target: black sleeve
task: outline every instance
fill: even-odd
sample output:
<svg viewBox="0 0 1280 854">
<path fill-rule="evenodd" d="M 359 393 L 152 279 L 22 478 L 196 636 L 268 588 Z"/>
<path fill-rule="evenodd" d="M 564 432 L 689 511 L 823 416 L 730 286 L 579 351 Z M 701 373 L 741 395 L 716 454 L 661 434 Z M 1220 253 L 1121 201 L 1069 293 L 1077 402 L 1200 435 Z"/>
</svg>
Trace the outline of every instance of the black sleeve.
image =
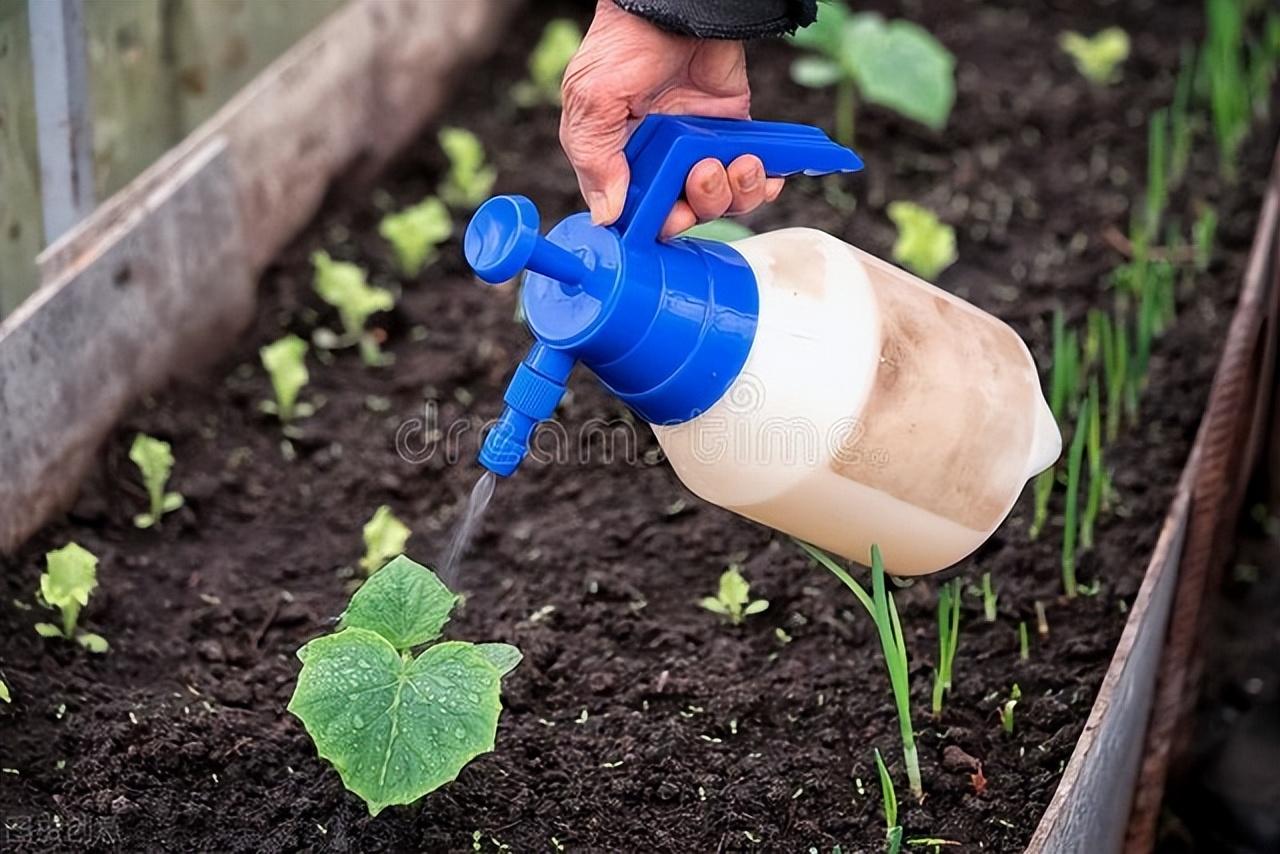
<svg viewBox="0 0 1280 854">
<path fill-rule="evenodd" d="M 813 22 L 817 13 L 817 0 L 614 0 L 620 8 L 648 20 L 665 29 L 681 34 L 704 38 L 745 39 L 790 33 Z"/>
</svg>

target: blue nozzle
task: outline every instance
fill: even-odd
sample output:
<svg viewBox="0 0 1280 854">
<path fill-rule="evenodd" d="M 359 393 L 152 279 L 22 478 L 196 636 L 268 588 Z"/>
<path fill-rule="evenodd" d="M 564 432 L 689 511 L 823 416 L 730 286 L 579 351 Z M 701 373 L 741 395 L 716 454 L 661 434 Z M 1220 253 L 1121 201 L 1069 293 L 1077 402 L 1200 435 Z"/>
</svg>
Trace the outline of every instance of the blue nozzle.
<svg viewBox="0 0 1280 854">
<path fill-rule="evenodd" d="M 506 407 L 487 435 L 479 455 L 480 463 L 495 474 L 504 477 L 511 475 L 526 456 L 533 433 L 540 422 L 552 416 L 564 393 L 567 381 L 575 362 L 573 357 L 536 342 L 513 376 L 504 397 Z"/>
<path fill-rule="evenodd" d="M 479 278 L 490 284 L 502 284 L 526 269 L 530 269 L 568 284 L 580 284 L 591 272 L 582 259 L 539 234 L 540 217 L 533 203 L 524 196 L 499 196 L 487 200 L 472 217 L 465 234 L 464 254 Z"/>
</svg>

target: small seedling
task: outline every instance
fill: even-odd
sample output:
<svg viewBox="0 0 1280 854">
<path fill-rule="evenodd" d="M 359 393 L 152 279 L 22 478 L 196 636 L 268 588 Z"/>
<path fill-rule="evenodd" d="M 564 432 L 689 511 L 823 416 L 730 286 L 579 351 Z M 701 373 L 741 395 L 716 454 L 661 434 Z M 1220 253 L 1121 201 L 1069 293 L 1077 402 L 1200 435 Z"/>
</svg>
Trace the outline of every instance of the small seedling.
<svg viewBox="0 0 1280 854">
<path fill-rule="evenodd" d="M 1171 146 L 1170 147 L 1170 184 L 1175 187 L 1180 186 L 1185 176 L 1190 159 L 1194 129 L 1190 117 L 1192 91 L 1194 87 L 1196 56 L 1194 49 L 1186 45 L 1182 52 L 1182 60 L 1175 88 L 1174 99 L 1169 112 Z"/>
<path fill-rule="evenodd" d="M 365 329 L 369 317 L 378 312 L 391 310 L 396 302 L 391 291 L 369 285 L 364 269 L 354 263 L 333 260 L 325 251 L 316 251 L 312 256 L 314 271 L 314 287 L 319 296 L 327 303 L 337 309 L 343 326 L 343 336 L 336 342 L 339 347 L 359 344 L 362 358 L 367 365 L 384 364 L 377 339 Z"/>
<path fill-rule="evenodd" d="M 1029 660 L 1029 641 L 1027 625 L 1025 621 L 1020 621 L 1018 629 L 1019 651 L 1019 659 L 1024 662 Z"/>
<path fill-rule="evenodd" d="M 889 204 L 887 210 L 888 215 L 899 231 L 893 247 L 893 259 L 928 281 L 933 281 L 943 271 L 957 261 L 956 238 L 954 228 L 940 220 L 931 210 L 910 202 L 897 201 Z"/>
<path fill-rule="evenodd" d="M 1194 263 L 1195 270 L 1202 273 L 1207 271 L 1212 261 L 1214 243 L 1218 221 L 1216 209 L 1206 206 L 1200 213 L 1192 226 L 1192 240 Z"/>
<path fill-rule="evenodd" d="M 1106 85 L 1116 82 L 1120 75 L 1120 68 L 1129 56 L 1131 48 L 1129 34 L 1119 27 L 1108 27 L 1091 37 L 1072 31 L 1063 32 L 1059 37 L 1059 47 L 1071 57 L 1079 73 L 1095 84 Z"/>
<path fill-rule="evenodd" d="M 555 106 L 561 104 L 561 84 L 567 65 L 580 46 L 582 34 L 576 21 L 565 18 L 556 18 L 547 23 L 538 42 L 528 60 L 529 78 L 516 84 L 512 90 L 513 99 L 518 106 L 528 108 L 540 105 Z"/>
<path fill-rule="evenodd" d="M 1082 548 L 1087 549 L 1092 548 L 1094 541 L 1094 529 L 1107 483 L 1102 454 L 1101 433 L 1100 396 L 1097 378 L 1093 377 L 1090 381 L 1088 404 L 1088 414 L 1086 442 L 1089 474 L 1089 486 L 1080 531 L 1080 543 Z"/>
<path fill-rule="evenodd" d="M 1218 147 L 1221 171 L 1229 180 L 1234 181 L 1237 171 L 1238 152 L 1251 122 L 1251 106 L 1244 52 L 1244 6 L 1237 0 L 1206 0 L 1207 36 L 1201 58 L 1206 70 L 1213 128 Z"/>
<path fill-rule="evenodd" d="M 874 748 L 874 759 L 881 789 L 883 810 L 886 826 L 886 854 L 898 854 L 901 848 L 903 833 L 903 828 L 898 822 L 898 806 L 894 784 L 878 748 Z"/>
<path fill-rule="evenodd" d="M 451 237 L 453 230 L 453 223 L 448 209 L 440 199 L 433 196 L 398 212 L 384 216 L 379 225 L 379 234 L 391 244 L 396 256 L 401 274 L 408 278 L 415 278 L 426 265 L 438 257 L 437 247 Z"/>
<path fill-rule="evenodd" d="M 1086 404 L 1080 409 L 1068 454 L 1066 496 L 1061 566 L 1064 592 L 1068 598 L 1073 598 L 1077 595 L 1076 568 L 1077 533 L 1078 535 L 1079 486 L 1085 441 L 1088 434 L 1089 402 L 1086 398 Z"/>
<path fill-rule="evenodd" d="M 945 127 L 955 100 L 955 57 L 925 29 L 907 20 L 887 21 L 876 12 L 851 13 L 843 1 L 820 4 L 817 21 L 790 37 L 792 44 L 810 53 L 793 61 L 790 75 L 797 84 L 810 88 L 836 87 L 836 137 L 843 145 L 853 145 L 857 100 L 885 107 L 938 131 Z"/>
<path fill-rule="evenodd" d="M 876 626 L 895 701 L 910 791 L 918 801 L 924 798 L 910 709 L 909 664 L 903 634 L 894 599 L 886 590 L 885 573 L 879 546 L 872 544 L 871 552 L 872 591 L 871 595 L 836 561 L 820 549 L 800 541 L 795 541 L 807 554 L 838 578 L 866 609 Z"/>
<path fill-rule="evenodd" d="M 384 566 L 388 561 L 404 552 L 411 530 L 393 514 L 389 506 L 381 505 L 375 512 L 371 518 L 363 527 L 363 539 L 365 546 L 365 553 L 358 564 L 366 575 L 372 575 Z"/>
<path fill-rule="evenodd" d="M 298 417 L 307 417 L 314 413 L 314 408 L 311 404 L 297 402 L 298 394 L 310 378 L 305 362 L 308 346 L 306 342 L 294 334 L 289 334 L 260 349 L 260 359 L 269 376 L 275 396 L 274 401 L 260 401 L 259 408 L 263 411 L 276 416 L 282 424 L 288 424 Z"/>
<path fill-rule="evenodd" d="M 444 182 L 439 189 L 439 195 L 449 206 L 464 210 L 474 209 L 488 197 L 496 179 L 496 170 L 491 166 L 486 165 L 483 146 L 478 137 L 470 131 L 461 128 L 445 127 L 438 133 L 438 140 L 449 161 L 449 169 Z"/>
<path fill-rule="evenodd" d="M 1034 607 L 1036 618 L 1038 636 L 1043 640 L 1048 638 L 1050 634 L 1050 630 L 1045 605 L 1041 600 L 1035 600 Z"/>
<path fill-rule="evenodd" d="M 409 804 L 453 779 L 470 760 L 493 749 L 501 707 L 500 680 L 522 660 L 518 648 L 502 643 L 436 642 L 458 598 L 431 571 L 402 555 L 371 577 L 352 597 L 336 633 L 314 639 L 297 651 L 302 667 L 288 710 L 302 722 L 321 756 L 334 766 L 346 787 L 364 800 L 373 817 L 390 805 Z M 431 644 L 415 657 L 413 648 Z"/>
<path fill-rule="evenodd" d="M 61 613 L 61 626 L 44 622 L 35 624 L 36 632 L 46 638 L 59 637 L 76 641 L 91 652 L 102 653 L 107 651 L 108 643 L 101 635 L 78 630 L 77 625 L 80 612 L 97 586 L 96 575 L 97 557 L 74 542 L 46 553 L 46 570 L 40 579 L 40 598 L 47 607 L 58 609 Z"/>
<path fill-rule="evenodd" d="M 182 495 L 176 492 L 166 492 L 165 487 L 174 463 L 171 447 L 169 443 L 139 433 L 135 437 L 129 452 L 129 458 L 140 470 L 149 500 L 149 512 L 139 514 L 134 517 L 134 524 L 141 529 L 158 526 L 163 515 L 183 507 L 184 500 Z"/>
<path fill-rule="evenodd" d="M 732 219 L 723 218 L 696 225 L 682 233 L 680 237 L 692 237 L 701 239 L 727 243 L 750 237 L 755 233 L 748 227 Z"/>
<path fill-rule="evenodd" d="M 747 616 L 760 613 L 768 608 L 768 601 L 762 599 L 750 600 L 750 583 L 740 574 L 740 569 L 736 564 L 730 566 L 720 577 L 717 595 L 713 597 L 705 597 L 698 602 L 702 608 L 728 618 L 731 624 L 740 625 Z"/>
<path fill-rule="evenodd" d="M 937 615 L 939 652 L 938 665 L 935 670 L 931 702 L 932 713 L 936 718 L 941 714 L 944 694 L 950 694 L 952 686 L 953 668 L 958 642 L 960 622 L 961 591 L 960 578 L 940 584 L 938 590 Z"/>
<path fill-rule="evenodd" d="M 1002 728 L 1006 734 L 1012 734 L 1014 731 L 1014 711 L 1016 706 L 1022 695 L 1019 686 L 1015 683 L 1011 689 L 1009 697 L 1002 705 L 1000 709 L 1000 719 Z"/>
<path fill-rule="evenodd" d="M 1169 151 L 1169 126 L 1167 109 L 1159 109 L 1152 113 L 1149 123 L 1148 144 L 1147 179 L 1143 225 L 1144 231 L 1142 244 L 1148 245 L 1155 241 L 1168 201 Z"/>
<path fill-rule="evenodd" d="M 986 622 L 991 623 L 995 622 L 997 618 L 997 612 L 998 594 L 993 587 L 991 580 L 990 573 L 987 572 L 982 575 L 981 584 L 981 589 L 983 606 L 984 618 Z"/>
</svg>

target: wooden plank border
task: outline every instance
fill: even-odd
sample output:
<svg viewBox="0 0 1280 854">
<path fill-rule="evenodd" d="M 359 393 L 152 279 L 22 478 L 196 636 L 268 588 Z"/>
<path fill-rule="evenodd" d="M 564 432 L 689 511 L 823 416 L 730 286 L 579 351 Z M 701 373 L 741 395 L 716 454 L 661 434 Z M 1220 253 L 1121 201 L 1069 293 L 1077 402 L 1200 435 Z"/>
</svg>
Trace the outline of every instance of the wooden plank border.
<svg viewBox="0 0 1280 854">
<path fill-rule="evenodd" d="M 183 369 L 194 369 L 221 351 L 252 315 L 253 283 L 269 261 L 313 217 L 332 181 L 343 173 L 372 174 L 406 144 L 449 95 L 451 72 L 490 49 L 518 0 L 351 0 L 262 72 L 215 115 L 38 257 L 42 288 L 0 324 L 0 552 L 11 551 L 72 500 L 99 447 L 129 403 Z"/>
</svg>

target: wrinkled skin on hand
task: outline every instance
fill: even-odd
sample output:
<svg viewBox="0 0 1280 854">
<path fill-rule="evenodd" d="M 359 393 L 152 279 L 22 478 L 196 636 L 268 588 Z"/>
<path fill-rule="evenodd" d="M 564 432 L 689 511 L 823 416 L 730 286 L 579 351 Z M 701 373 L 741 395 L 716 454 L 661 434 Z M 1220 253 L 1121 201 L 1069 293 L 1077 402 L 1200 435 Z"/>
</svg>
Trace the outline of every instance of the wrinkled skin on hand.
<svg viewBox="0 0 1280 854">
<path fill-rule="evenodd" d="M 737 41 L 705 40 L 670 33 L 617 7 L 612 0 L 599 0 L 592 25 L 564 74 L 560 141 L 578 177 L 583 196 L 597 224 L 612 224 L 622 212 L 630 173 L 622 151 L 633 127 L 648 113 L 685 114 L 729 118 L 748 118 L 750 97 L 743 44 Z M 700 222 L 746 212 L 777 197 L 782 188 L 782 178 L 766 178 L 760 159 L 746 154 L 725 167 L 713 158 L 695 164 L 686 181 L 684 198 L 678 201 L 663 226 L 662 237 L 674 236 Z"/>
</svg>

